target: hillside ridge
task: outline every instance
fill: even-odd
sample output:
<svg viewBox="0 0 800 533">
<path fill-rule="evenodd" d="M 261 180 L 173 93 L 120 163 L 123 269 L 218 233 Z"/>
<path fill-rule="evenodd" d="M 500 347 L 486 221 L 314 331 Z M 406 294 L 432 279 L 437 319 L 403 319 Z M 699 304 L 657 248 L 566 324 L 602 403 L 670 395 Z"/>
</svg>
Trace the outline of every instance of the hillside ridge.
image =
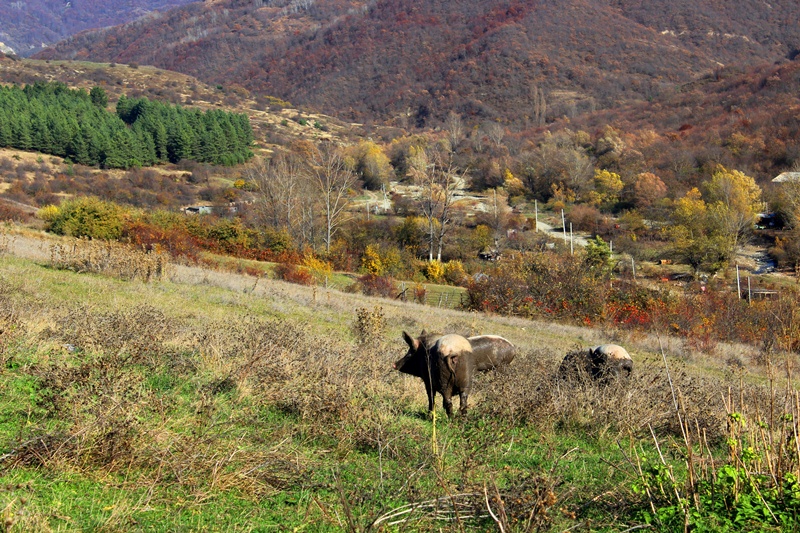
<svg viewBox="0 0 800 533">
<path fill-rule="evenodd" d="M 434 126 L 451 110 L 474 121 L 495 120 L 522 127 L 636 100 L 646 100 L 725 65 L 745 66 L 775 61 L 793 55 L 800 44 L 800 29 L 784 21 L 799 19 L 800 6 L 787 0 L 771 3 L 771 10 L 755 0 L 737 3 L 735 8 L 725 2 L 669 3 L 597 0 L 521 1 L 493 0 L 479 4 L 460 2 L 319 1 L 303 7 L 295 3 L 246 3 L 230 1 L 186 5 L 154 18 L 96 32 L 84 32 L 40 53 L 38 57 L 145 63 L 190 74 L 211 84 L 237 85 L 255 93 L 267 93 L 353 121 L 382 121 L 402 127 Z M 546 110 L 537 112 L 535 103 L 545 94 Z"/>
</svg>

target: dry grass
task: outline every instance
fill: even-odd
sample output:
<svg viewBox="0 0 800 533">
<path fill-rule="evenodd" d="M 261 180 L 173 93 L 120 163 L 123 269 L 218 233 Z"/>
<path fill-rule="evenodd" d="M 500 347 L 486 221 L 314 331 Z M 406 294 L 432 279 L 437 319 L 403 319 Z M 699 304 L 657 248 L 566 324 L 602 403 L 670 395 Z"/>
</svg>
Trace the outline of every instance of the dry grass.
<svg viewBox="0 0 800 533">
<path fill-rule="evenodd" d="M 65 242 L 52 245 L 50 251 L 50 265 L 59 269 L 71 270 L 80 273 L 88 272 L 101 274 L 127 280 L 139 279 L 146 282 L 166 278 L 168 273 L 169 258 L 168 254 L 145 251 L 111 241 L 101 241 L 82 238 L 80 239 L 70 239 Z"/>
<path fill-rule="evenodd" d="M 199 510 L 222 491 L 258 501 L 301 488 L 319 499 L 313 519 L 337 529 L 361 530 L 376 522 L 421 530 L 464 530 L 503 526 L 506 531 L 548 530 L 550 524 L 581 512 L 580 488 L 566 482 L 559 469 L 575 452 L 559 451 L 545 470 L 502 466 L 516 433 L 534 431 L 553 441 L 576 435 L 604 443 L 650 443 L 651 433 L 668 442 L 680 442 L 688 420 L 712 447 L 728 438 L 728 412 L 722 398 L 741 396 L 748 406 L 767 413 L 770 389 L 749 383 L 742 370 L 724 364 L 727 351 L 714 358 L 683 352 L 680 341 L 443 309 L 178 266 L 169 272 L 174 280 L 195 276 L 201 287 L 160 281 L 125 285 L 125 295 L 104 295 L 115 287 L 106 280 L 15 264 L 0 284 L 0 323 L 12 325 L 14 335 L 1 335 L 4 378 L 35 382 L 37 394 L 28 398 L 28 421 L 6 448 L 2 468 L 50 472 L 51 477 L 74 473 L 156 495 L 166 487 L 186 495 L 188 507 Z M 442 435 L 432 451 L 422 382 L 391 370 L 391 362 L 405 351 L 399 331 L 417 332 L 423 328 L 467 335 L 494 333 L 510 338 L 522 351 L 506 373 L 480 374 L 476 381 L 468 419 L 436 423 Z M 588 379 L 562 381 L 556 372 L 566 351 L 608 340 L 626 345 L 637 363 L 630 381 L 602 387 Z M 346 469 L 366 458 L 377 462 L 374 478 L 343 481 L 335 474 L 320 480 L 320 471 Z M 47 284 L 82 286 L 75 301 L 59 300 Z M 146 498 L 141 503 L 127 502 L 120 512 L 129 517 L 156 503 Z M 624 484 L 605 499 L 636 502 Z M 652 352 L 659 340 L 668 349 L 668 366 Z M 41 278 L 43 285 L 22 288 L 17 279 Z M 20 527 L 41 523 L 42 514 L 30 513 Z M 703 364 L 715 369 L 711 379 L 696 370 Z M 676 418 L 675 400 L 680 401 L 682 418 Z M 372 497 L 397 504 L 370 504 Z"/>
</svg>

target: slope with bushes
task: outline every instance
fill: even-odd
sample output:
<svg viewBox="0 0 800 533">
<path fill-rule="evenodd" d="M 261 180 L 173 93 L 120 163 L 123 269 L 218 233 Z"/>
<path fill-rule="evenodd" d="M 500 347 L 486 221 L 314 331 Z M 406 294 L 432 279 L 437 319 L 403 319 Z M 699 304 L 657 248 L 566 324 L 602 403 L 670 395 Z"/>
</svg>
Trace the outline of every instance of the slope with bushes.
<svg viewBox="0 0 800 533">
<path fill-rule="evenodd" d="M 0 411 L 0 475 L 6 528 L 45 531 L 62 528 L 254 530 L 274 526 L 333 531 L 396 527 L 425 531 L 561 531 L 576 526 L 611 532 L 649 524 L 663 531 L 683 531 L 684 523 L 713 529 L 733 525 L 743 531 L 779 531 L 796 526 L 797 464 L 791 453 L 799 438 L 788 416 L 796 416 L 791 385 L 784 390 L 774 360 L 742 374 L 726 370 L 725 357 L 749 352 L 732 346 L 707 355 L 692 351 L 677 339 L 642 336 L 442 310 L 339 293 L 330 295 L 275 281 L 239 283 L 229 274 L 222 288 L 199 280 L 199 285 L 184 284 L 177 270 L 162 281 L 123 280 L 56 269 L 7 256 L 9 232 L 0 241 L 0 355 L 3 371 Z M 521 348 L 508 373 L 479 376 L 467 418 L 427 420 L 421 382 L 390 370 L 391 362 L 404 351 L 399 331 L 423 328 L 455 332 L 503 334 Z M 631 382 L 603 388 L 585 380 L 559 381 L 555 369 L 566 351 L 612 338 L 628 347 L 637 362 Z"/>
</svg>

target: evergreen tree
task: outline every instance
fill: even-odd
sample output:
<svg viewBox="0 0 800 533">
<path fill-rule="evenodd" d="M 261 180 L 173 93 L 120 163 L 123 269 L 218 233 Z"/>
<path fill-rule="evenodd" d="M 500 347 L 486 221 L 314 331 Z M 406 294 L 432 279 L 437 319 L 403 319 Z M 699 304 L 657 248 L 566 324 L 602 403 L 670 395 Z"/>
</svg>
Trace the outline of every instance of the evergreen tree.
<svg viewBox="0 0 800 533">
<path fill-rule="evenodd" d="M 89 93 L 92 104 L 100 108 L 106 109 L 108 103 L 108 97 L 104 89 L 97 87 L 93 87 Z"/>
</svg>

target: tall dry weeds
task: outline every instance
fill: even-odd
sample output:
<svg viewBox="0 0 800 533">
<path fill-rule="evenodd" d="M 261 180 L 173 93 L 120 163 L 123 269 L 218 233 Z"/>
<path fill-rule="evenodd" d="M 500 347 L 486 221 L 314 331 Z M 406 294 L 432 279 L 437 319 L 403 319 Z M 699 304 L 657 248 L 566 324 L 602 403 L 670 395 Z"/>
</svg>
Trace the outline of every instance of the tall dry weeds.
<svg viewBox="0 0 800 533">
<path fill-rule="evenodd" d="M 533 424 L 544 430 L 572 429 L 590 433 L 598 436 L 645 435 L 651 426 L 666 434 L 680 434 L 671 412 L 672 394 L 665 368 L 656 360 L 639 361 L 630 378 L 616 381 L 606 385 L 599 383 L 586 372 L 580 372 L 567 379 L 558 373 L 558 362 L 548 350 L 539 349 L 517 358 L 508 372 L 479 376 L 478 383 L 485 396 L 480 408 L 492 416 L 513 424 Z M 678 367 L 672 371 L 672 379 L 691 401 L 687 403 L 687 410 L 713 437 L 720 437 L 724 428 L 724 414 L 719 407 L 719 395 L 722 390 L 718 381 L 707 380 L 690 375 L 684 368 Z"/>
<path fill-rule="evenodd" d="M 147 251 L 111 241 L 103 241 L 82 238 L 72 239 L 65 243 L 58 243 L 51 246 L 50 253 L 50 264 L 55 268 L 75 271 L 79 273 L 84 272 L 98 273 L 122 279 L 131 280 L 137 279 L 147 282 L 153 280 L 159 280 L 167 278 L 169 263 L 169 256 L 156 250 Z"/>
</svg>

